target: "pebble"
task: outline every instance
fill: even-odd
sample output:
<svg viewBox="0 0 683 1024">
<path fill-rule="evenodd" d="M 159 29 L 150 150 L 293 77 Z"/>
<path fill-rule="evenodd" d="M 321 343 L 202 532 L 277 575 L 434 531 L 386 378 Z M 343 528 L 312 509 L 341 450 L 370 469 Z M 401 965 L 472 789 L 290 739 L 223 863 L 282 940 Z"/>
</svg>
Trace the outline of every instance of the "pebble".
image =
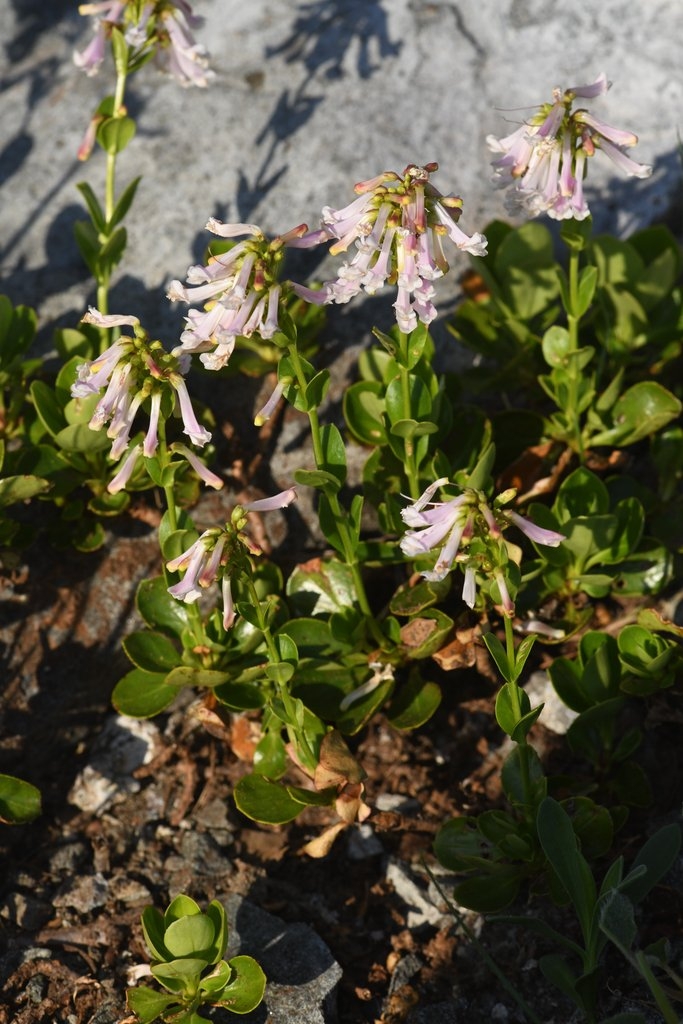
<svg viewBox="0 0 683 1024">
<path fill-rule="evenodd" d="M 99 873 L 78 878 L 73 884 L 67 882 L 55 896 L 53 901 L 55 907 L 74 909 L 78 912 L 85 914 L 96 908 L 106 904 L 109 892 L 108 881 Z"/>
<path fill-rule="evenodd" d="M 110 717 L 93 748 L 90 761 L 78 775 L 68 797 L 69 801 L 83 811 L 99 815 L 108 807 L 140 789 L 140 785 L 132 776 L 134 770 L 152 759 L 159 739 L 159 730 L 155 724 L 146 720 L 137 720 L 120 716 Z"/>
<path fill-rule="evenodd" d="M 384 854 L 384 847 L 376 835 L 372 826 L 366 822 L 349 830 L 347 844 L 347 856 L 354 861 L 361 861 Z"/>
<path fill-rule="evenodd" d="M 531 675 L 524 688 L 530 699 L 533 708 L 541 703 L 545 705 L 538 720 L 545 728 L 559 735 L 564 735 L 570 726 L 577 717 L 577 713 L 565 705 L 558 696 L 546 671 L 537 671 Z"/>
</svg>

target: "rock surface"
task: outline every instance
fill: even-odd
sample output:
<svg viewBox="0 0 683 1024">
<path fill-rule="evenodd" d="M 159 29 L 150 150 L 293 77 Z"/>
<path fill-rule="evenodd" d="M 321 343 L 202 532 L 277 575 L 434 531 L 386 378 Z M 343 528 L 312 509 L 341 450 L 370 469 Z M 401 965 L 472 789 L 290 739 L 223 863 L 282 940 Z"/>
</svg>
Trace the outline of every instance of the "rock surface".
<svg viewBox="0 0 683 1024">
<path fill-rule="evenodd" d="M 208 217 L 254 221 L 276 234 L 303 220 L 315 225 L 323 205 L 342 206 L 352 197 L 352 184 L 388 168 L 400 170 L 408 163 L 440 162 L 436 185 L 465 197 L 462 227 L 470 234 L 504 212 L 502 196 L 490 187 L 487 134 L 504 135 L 557 85 L 581 84 L 605 70 L 615 87 L 597 102 L 604 120 L 639 133 L 638 159 L 655 164 L 654 176 L 644 183 L 618 176 L 607 159 L 593 160 L 588 185 L 598 226 L 622 231 L 666 215 L 679 184 L 677 121 L 683 98 L 679 46 L 683 15 L 679 0 L 648 0 L 647 5 L 614 0 L 563 5 L 544 0 L 483 0 L 475 4 L 427 0 L 253 0 L 251 4 L 226 5 L 224 0 L 196 0 L 194 7 L 206 20 L 196 36 L 208 46 L 218 78 L 208 90 L 183 89 L 148 65 L 131 80 L 126 103 L 138 126 L 137 136 L 119 159 L 119 188 L 140 173 L 143 179 L 128 223 L 129 248 L 116 280 L 110 309 L 139 315 L 148 328 L 174 342 L 183 311 L 164 300 L 165 285 L 200 257 L 210 236 L 203 229 Z M 0 7 L 0 37 L 4 42 L 3 148 L 0 152 L 0 181 L 3 193 L 2 289 L 15 301 L 38 305 L 47 345 L 53 325 L 74 325 L 94 295 L 72 236 L 73 223 L 83 215 L 76 183 L 84 179 L 101 195 L 105 167 L 101 152 L 83 166 L 75 157 L 89 119 L 102 98 L 114 90 L 111 62 L 88 79 L 72 62 L 72 52 L 91 41 L 89 19 L 79 15 L 76 0 L 12 0 Z M 317 256 L 303 263 L 312 271 Z"/>
</svg>

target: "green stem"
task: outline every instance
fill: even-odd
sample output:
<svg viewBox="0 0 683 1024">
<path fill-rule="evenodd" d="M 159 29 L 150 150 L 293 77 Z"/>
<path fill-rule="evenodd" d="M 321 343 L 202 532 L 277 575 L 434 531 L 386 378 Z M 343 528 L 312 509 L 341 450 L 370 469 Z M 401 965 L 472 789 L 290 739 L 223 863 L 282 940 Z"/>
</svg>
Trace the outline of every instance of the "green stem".
<svg viewBox="0 0 683 1024">
<path fill-rule="evenodd" d="M 117 152 L 107 152 L 106 161 L 104 207 L 107 235 L 103 242 L 107 242 L 111 236 L 110 223 L 115 207 L 115 188 Z M 117 75 L 112 116 L 116 118 L 125 114 L 124 99 L 128 71 L 127 64 L 116 60 L 116 71 Z M 108 314 L 108 299 L 110 276 L 109 271 L 104 271 L 97 282 L 97 308 L 104 314 Z"/>
<path fill-rule="evenodd" d="M 170 528 L 171 532 L 178 530 L 178 517 L 173 482 L 163 487 Z M 158 448 L 157 455 L 162 472 L 162 474 L 171 461 L 166 440 L 165 422 L 161 416 L 158 425 Z"/>
<path fill-rule="evenodd" d="M 582 464 L 584 460 L 584 454 L 583 433 L 581 425 L 581 417 L 577 407 L 580 376 L 573 355 L 578 351 L 579 345 L 578 337 L 580 318 L 574 311 L 578 309 L 579 287 L 579 271 L 580 251 L 570 247 L 569 254 L 568 281 L 569 287 L 569 307 L 566 311 L 568 328 L 570 364 L 570 377 L 569 414 L 574 440 L 573 446 Z"/>
<path fill-rule="evenodd" d="M 384 639 L 374 617 L 367 595 L 359 564 L 355 552 L 355 547 L 346 515 L 339 502 L 338 495 L 329 488 L 324 492 L 329 503 L 342 544 L 344 560 L 351 570 L 359 607 L 367 622 L 376 642 Z M 317 409 L 310 409 L 307 414 L 309 419 L 314 457 L 318 469 L 325 470 L 325 459 L 323 450 L 320 424 Z M 296 345 L 291 345 L 288 350 L 300 390 L 303 395 L 306 387 L 306 379 Z"/>
<path fill-rule="evenodd" d="M 525 805 L 528 809 L 530 815 L 533 811 L 531 797 L 530 758 L 530 749 L 525 734 L 517 742 L 520 754 L 520 765 Z M 512 676 L 515 671 L 516 653 L 513 633 L 512 620 L 506 614 L 505 619 L 506 653 Z M 520 688 L 515 677 L 513 681 L 508 682 L 508 691 L 510 695 L 516 720 L 520 722 L 523 716 L 521 701 Z"/>
<path fill-rule="evenodd" d="M 408 420 L 413 420 L 410 381 L 410 372 L 407 366 L 408 356 L 409 335 L 399 331 L 401 355 L 399 366 L 403 413 L 403 419 Z M 404 438 L 405 462 L 406 475 L 408 480 L 410 496 L 415 500 L 419 497 L 420 491 L 415 454 L 415 446 L 413 438 Z"/>
<path fill-rule="evenodd" d="M 296 721 L 296 706 L 287 684 L 278 678 L 276 682 L 279 695 L 289 721 L 284 724 L 290 744 L 296 750 L 302 764 L 313 772 L 318 762 L 304 731 L 299 732 L 291 723 Z M 252 578 L 246 575 L 244 576 L 252 603 L 257 612 L 258 623 L 266 644 L 270 664 L 281 664 L 282 662 L 277 645 L 262 610 L 260 599 Z"/>
</svg>

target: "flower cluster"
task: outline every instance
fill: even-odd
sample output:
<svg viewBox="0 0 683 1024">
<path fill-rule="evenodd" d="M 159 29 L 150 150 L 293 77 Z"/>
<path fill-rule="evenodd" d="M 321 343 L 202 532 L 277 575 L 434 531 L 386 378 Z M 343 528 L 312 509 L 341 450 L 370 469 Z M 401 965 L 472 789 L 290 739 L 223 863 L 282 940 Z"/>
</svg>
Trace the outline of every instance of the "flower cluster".
<svg viewBox="0 0 683 1024">
<path fill-rule="evenodd" d="M 354 186 L 359 198 L 340 210 L 324 207 L 322 225 L 328 237 L 336 240 L 330 250 L 332 254 L 344 253 L 353 242 L 357 251 L 351 260 L 344 263 L 336 280 L 327 285 L 327 301 L 347 302 L 363 289 L 371 295 L 386 284 L 395 285 L 399 291 L 394 305 L 398 326 L 407 334 L 416 328 L 418 320 L 428 325 L 438 314 L 432 300 L 435 294 L 432 282 L 450 269 L 442 247 L 445 235 L 462 251 L 481 256 L 486 255 L 486 239 L 482 234 L 467 235 L 456 225 L 464 205 L 459 197 L 442 195 L 430 181 L 430 175 L 439 168 L 435 162 L 424 166 L 408 165 L 402 175 L 390 171 Z M 317 300 L 324 300 L 324 291 Z"/>
<path fill-rule="evenodd" d="M 286 507 L 297 497 L 293 487 L 268 498 L 260 499 L 236 506 L 232 513 L 231 520 L 224 528 L 212 528 L 207 530 L 185 551 L 165 565 L 169 572 L 184 571 L 183 580 L 168 588 L 169 593 L 175 598 L 186 603 L 195 603 L 204 591 L 216 582 L 220 582 L 223 605 L 223 625 L 226 630 L 230 629 L 235 619 L 235 612 L 231 580 L 241 573 L 247 553 L 258 555 L 260 550 L 243 531 L 246 524 L 248 512 L 269 511 Z"/>
<path fill-rule="evenodd" d="M 233 350 L 237 336 L 249 337 L 255 332 L 265 339 L 271 339 L 279 328 L 279 307 L 284 288 L 278 279 L 285 247 L 313 244 L 304 240 L 308 227 L 303 224 L 269 241 L 255 224 L 225 224 L 211 217 L 206 228 L 222 238 L 250 237 L 233 245 L 229 250 L 212 257 L 207 266 L 195 265 L 188 269 L 187 282 L 195 287 L 187 288 L 178 279 L 171 282 L 167 295 L 170 300 L 191 303 L 205 303 L 204 310 L 192 309 L 186 318 L 186 328 L 180 338 L 183 349 L 202 353 L 201 360 L 208 369 L 219 369 L 226 364 Z"/>
<path fill-rule="evenodd" d="M 637 163 L 624 152 L 638 142 L 636 134 L 615 128 L 603 122 L 584 109 L 571 110 L 575 99 L 592 99 L 606 92 L 610 84 L 603 73 L 593 83 L 562 90 L 555 88 L 552 102 L 542 105 L 532 117 L 508 136 L 500 139 L 493 136 L 487 138 L 489 148 L 499 155 L 492 162 L 494 169 L 494 182 L 500 187 L 513 186 L 506 199 L 512 213 L 522 210 L 534 217 L 543 211 L 555 219 L 585 219 L 590 213 L 583 191 L 583 183 L 587 159 L 601 149 L 626 174 L 647 178 L 653 170 L 650 166 Z"/>
<path fill-rule="evenodd" d="M 173 405 L 178 404 L 184 431 L 195 445 L 202 447 L 211 439 L 211 434 L 198 423 L 183 376 L 188 372 L 190 359 L 180 348 L 168 353 L 159 341 L 151 342 L 135 316 L 105 315 L 91 308 L 82 321 L 103 328 L 129 326 L 133 328 L 133 337 L 122 335 L 97 358 L 78 366 L 78 376 L 71 389 L 73 398 L 87 398 L 104 390 L 89 423 L 90 429 L 97 430 L 108 424 L 107 435 L 113 441 L 110 453 L 112 459 L 119 460 L 129 447 L 131 429 L 138 410 L 149 400 L 149 421 L 143 445 L 136 445 L 129 451 L 121 469 L 108 488 L 113 493 L 125 487 L 130 478 L 140 451 L 147 457 L 153 457 L 159 447 L 159 427 L 162 402 L 165 395 L 170 394 Z M 214 487 L 221 486 L 221 481 L 193 456 L 189 460 L 205 482 Z M 189 449 L 181 445 L 175 448 L 186 457 Z"/>
<path fill-rule="evenodd" d="M 446 577 L 457 559 L 464 571 L 463 599 L 470 608 L 474 606 L 476 595 L 476 576 L 478 571 L 493 577 L 497 585 L 503 607 L 507 615 L 514 615 L 514 605 L 510 597 L 503 569 L 507 556 L 501 545 L 502 531 L 509 525 L 515 525 L 535 543 L 555 547 L 565 539 L 562 534 L 542 528 L 515 512 L 504 508 L 514 497 L 515 492 L 511 489 L 498 496 L 490 507 L 482 493 L 469 487 L 459 495 L 445 502 L 432 501 L 437 489 L 450 483 L 447 478 L 441 478 L 429 486 L 415 502 L 402 510 L 402 518 L 409 528 L 399 543 L 403 552 L 407 557 L 420 557 L 438 549 L 437 559 L 433 569 L 423 571 L 422 575 L 426 580 L 439 581 Z"/>
<path fill-rule="evenodd" d="M 90 76 L 97 74 L 106 54 L 107 44 L 113 27 L 122 32 L 125 41 L 132 51 L 136 62 L 151 50 L 160 69 L 171 75 L 184 86 L 206 87 L 215 76 L 208 66 L 208 55 L 204 47 L 195 42 L 191 31 L 202 23 L 202 19 L 195 16 L 187 0 L 153 0 L 149 3 L 138 0 L 101 0 L 97 2 L 81 4 L 79 10 L 82 15 L 95 15 L 95 36 L 83 52 L 74 52 L 74 62 Z"/>
<path fill-rule="evenodd" d="M 205 227 L 222 238 L 250 237 L 233 245 L 228 251 L 212 256 L 206 266 L 191 266 L 186 276 L 190 289 L 175 279 L 169 286 L 169 300 L 204 304 L 203 309 L 190 309 L 181 341 L 184 350 L 200 352 L 202 361 L 209 369 L 219 369 L 228 362 L 238 337 L 256 334 L 268 340 L 279 330 L 279 304 L 292 292 L 312 304 L 345 303 L 363 290 L 370 294 L 386 284 L 397 286 L 396 317 L 400 329 L 408 334 L 420 321 L 428 325 L 436 316 L 433 281 L 449 270 L 442 242 L 447 235 L 458 249 L 480 256 L 486 253 L 486 238 L 479 233 L 469 237 L 457 225 L 463 205 L 459 197 L 442 195 L 429 180 L 438 165 L 432 162 L 424 167 L 409 165 L 401 176 L 391 171 L 354 186 L 359 198 L 343 209 L 323 208 L 321 227 L 311 232 L 305 223 L 269 241 L 255 224 L 225 224 L 211 217 Z M 356 256 L 342 265 L 338 277 L 314 291 L 294 281 L 279 281 L 285 248 L 307 248 L 333 240 L 332 255 L 345 251 L 355 242 Z"/>
</svg>

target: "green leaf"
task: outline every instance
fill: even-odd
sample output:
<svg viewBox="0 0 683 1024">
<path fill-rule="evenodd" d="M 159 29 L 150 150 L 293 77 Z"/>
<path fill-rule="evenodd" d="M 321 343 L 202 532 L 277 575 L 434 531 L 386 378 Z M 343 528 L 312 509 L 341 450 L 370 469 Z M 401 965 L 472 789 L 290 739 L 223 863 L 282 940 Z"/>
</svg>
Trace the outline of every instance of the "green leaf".
<svg viewBox="0 0 683 1024">
<path fill-rule="evenodd" d="M 287 595 L 291 599 L 290 604 L 295 615 L 323 615 L 339 611 L 344 611 L 355 603 L 355 591 L 351 569 L 343 563 L 335 559 L 315 560 L 296 567 L 287 581 Z"/>
<path fill-rule="evenodd" d="M 27 474 L 18 476 L 11 476 L 0 479 L 0 507 L 6 506 L 29 499 L 50 489 L 52 485 L 49 481 L 36 476 Z"/>
<path fill-rule="evenodd" d="M 429 416 L 432 404 L 430 394 L 422 380 L 413 374 L 409 376 L 409 400 L 407 409 L 405 403 L 402 382 L 398 378 L 391 381 L 387 388 L 385 397 L 387 414 L 391 425 L 406 418 L 407 411 L 410 417 L 418 421 L 426 420 Z"/>
<path fill-rule="evenodd" d="M 109 231 L 122 221 L 127 213 L 134 199 L 141 177 L 140 175 L 128 184 L 117 201 L 108 225 Z"/>
<path fill-rule="evenodd" d="M 46 384 L 41 381 L 33 381 L 30 388 L 30 393 L 37 413 L 45 429 L 54 437 L 64 426 L 64 417 L 53 390 Z"/>
<path fill-rule="evenodd" d="M 592 445 L 616 444 L 620 446 L 632 444 L 659 431 L 668 423 L 679 416 L 683 407 L 678 399 L 669 391 L 655 381 L 640 381 L 623 393 L 612 408 L 612 427 L 591 437 Z"/>
<path fill-rule="evenodd" d="M 104 212 L 91 186 L 86 182 L 79 182 L 76 186 L 81 193 L 86 203 L 95 230 L 99 233 L 104 233 L 106 226 L 106 220 Z"/>
<path fill-rule="evenodd" d="M 239 711 L 257 710 L 265 706 L 266 701 L 265 696 L 259 687 L 248 682 L 230 681 L 213 686 L 214 697 L 221 703 L 232 710 Z M 194 685 L 207 685 L 199 683 Z"/>
<path fill-rule="evenodd" d="M 171 992 L 188 996 L 194 993 L 198 985 L 201 974 L 206 965 L 205 961 L 199 958 L 182 958 L 163 963 L 152 964 L 150 969 L 153 977 Z"/>
<path fill-rule="evenodd" d="M 393 727 L 399 730 L 409 730 L 419 727 L 431 718 L 440 704 L 441 698 L 441 689 L 436 683 L 424 681 L 417 676 L 407 684 L 401 687 L 392 702 L 389 715 L 389 720 Z"/>
<path fill-rule="evenodd" d="M 165 682 L 168 687 L 205 687 L 212 688 L 228 682 L 231 675 L 225 671 L 206 669 L 196 666 L 178 665 L 178 659 L 176 655 L 175 665 L 165 677 Z"/>
<path fill-rule="evenodd" d="M 421 580 L 413 586 L 405 585 L 395 593 L 390 602 L 390 610 L 392 614 L 402 616 L 410 616 L 418 614 L 447 596 L 451 588 L 451 580 L 450 576 L 442 581 L 435 581 Z"/>
<path fill-rule="evenodd" d="M 631 871 L 641 865 L 646 866 L 647 872 L 628 884 L 624 884 L 623 889 L 634 903 L 639 903 L 650 891 L 669 871 L 676 859 L 681 848 L 681 830 L 678 823 L 672 823 L 659 829 L 654 835 L 650 837 L 637 854 L 631 866 Z"/>
<path fill-rule="evenodd" d="M 326 424 L 321 431 L 320 439 L 324 460 L 323 469 L 334 476 L 340 485 L 343 485 L 346 479 L 346 453 L 344 443 L 340 432 L 334 424 Z"/>
<path fill-rule="evenodd" d="M 226 911 L 220 900 L 214 899 L 209 904 L 206 911 L 207 915 L 214 925 L 214 939 L 215 955 L 212 963 L 218 963 L 224 955 L 227 947 L 228 937 L 228 920 Z"/>
<path fill-rule="evenodd" d="M 135 135 L 136 131 L 135 121 L 127 116 L 110 118 L 104 121 L 97 129 L 97 141 L 108 154 L 113 156 L 123 151 Z"/>
<path fill-rule="evenodd" d="M 149 672 L 136 668 L 124 676 L 117 684 L 112 694 L 112 703 L 119 713 L 135 718 L 151 718 L 170 705 L 177 695 L 177 691 L 165 682 L 165 673 Z"/>
<path fill-rule="evenodd" d="M 318 372 L 308 383 L 305 390 L 305 403 L 308 411 L 316 409 L 320 406 L 326 395 L 330 384 L 330 375 L 329 370 L 325 369 Z"/>
<path fill-rule="evenodd" d="M 152 628 L 156 627 L 178 637 L 189 624 L 189 615 L 186 605 L 172 597 L 168 592 L 166 581 L 162 575 L 141 581 L 139 585 L 136 596 L 136 604 L 139 612 L 146 624 Z"/>
<path fill-rule="evenodd" d="M 158 992 L 145 986 L 129 989 L 126 994 L 128 1008 L 138 1016 L 141 1024 L 152 1024 L 166 1011 L 173 1007 L 181 1009 L 181 1005 L 174 996 Z"/>
<path fill-rule="evenodd" d="M 148 630 L 133 633 L 124 639 L 123 648 L 130 661 L 139 668 L 150 673 L 167 672 L 176 667 L 180 660 L 180 654 L 171 640 L 163 634 Z"/>
<path fill-rule="evenodd" d="M 288 761 L 285 745 L 279 732 L 266 732 L 259 742 L 254 753 L 253 764 L 253 771 L 257 774 L 272 780 L 277 780 L 286 772 Z"/>
<path fill-rule="evenodd" d="M 284 787 L 257 774 L 251 774 L 243 777 L 234 789 L 234 798 L 237 808 L 250 819 L 265 824 L 284 824 L 295 819 L 302 809 L 301 803 L 293 799 Z"/>
<path fill-rule="evenodd" d="M 141 923 L 146 944 L 152 957 L 158 960 L 164 960 L 170 957 L 164 943 L 165 922 L 162 913 L 156 908 L 148 905 L 143 911 L 141 917 Z"/>
<path fill-rule="evenodd" d="M 566 365 L 567 357 L 572 350 L 568 330 L 560 326 L 552 326 L 545 332 L 542 342 L 542 350 L 545 361 L 552 367 L 558 367 Z"/>
<path fill-rule="evenodd" d="M 608 513 L 610 505 L 609 494 L 605 485 L 594 473 L 584 467 L 580 467 L 569 474 L 560 486 L 556 500 L 553 506 L 553 511 L 561 524 L 568 520 L 579 516 L 600 515 Z"/>
<path fill-rule="evenodd" d="M 0 774 L 0 821 L 9 824 L 25 824 L 35 819 L 42 812 L 40 791 L 30 783 L 6 774 Z"/>
<path fill-rule="evenodd" d="M 165 946 L 174 958 L 194 956 L 204 960 L 203 954 L 208 952 L 210 956 L 215 937 L 213 922 L 206 916 L 200 913 L 174 921 L 167 927 L 164 936 Z"/>
<path fill-rule="evenodd" d="M 455 902 L 479 913 L 494 913 L 503 909 L 513 903 L 518 894 L 523 876 L 522 870 L 510 865 L 502 865 L 494 867 L 486 876 L 468 879 L 456 885 L 453 893 Z"/>
<path fill-rule="evenodd" d="M 76 453 L 91 454 L 108 448 L 111 443 L 111 439 L 107 437 L 106 430 L 93 430 L 85 424 L 72 424 L 60 430 L 55 436 L 55 443 L 65 451 Z"/>
<path fill-rule="evenodd" d="M 377 380 L 355 382 L 345 391 L 343 401 L 344 418 L 351 433 L 363 444 L 372 446 L 386 444 L 387 439 L 383 418 L 385 410 L 383 383 Z"/>
<path fill-rule="evenodd" d="M 583 317 L 590 307 L 594 297 L 596 289 L 598 277 L 598 269 L 594 266 L 588 265 L 583 268 L 579 277 L 578 291 L 576 307 L 573 312 L 573 315 L 578 318 Z"/>
<path fill-rule="evenodd" d="M 117 227 L 99 252 L 98 263 L 102 271 L 110 271 L 118 264 L 125 250 L 127 241 L 127 233 L 125 227 Z"/>
<path fill-rule="evenodd" d="M 201 913 L 201 909 L 195 900 L 185 894 L 180 893 L 174 898 L 169 905 L 164 915 L 164 928 L 168 927 L 173 922 L 179 920 L 184 917 L 197 915 Z"/>
<path fill-rule="evenodd" d="M 219 998 L 223 990 L 228 983 L 230 979 L 232 972 L 228 964 L 222 959 L 210 974 L 203 976 L 199 988 L 200 993 L 210 998 L 213 1003 Z"/>
<path fill-rule="evenodd" d="M 498 669 L 502 676 L 507 682 L 511 682 L 513 678 L 513 669 L 509 663 L 506 651 L 499 639 L 492 633 L 486 633 L 482 638 Z"/>
<path fill-rule="evenodd" d="M 602 899 L 600 904 L 599 925 L 603 932 L 612 940 L 626 949 L 630 949 L 635 939 L 637 932 L 635 920 L 633 902 L 621 893 L 613 890 Z"/>
<path fill-rule="evenodd" d="M 76 221 L 73 226 L 74 237 L 82 257 L 88 268 L 94 276 L 98 276 L 100 271 L 99 264 L 100 242 L 96 231 L 91 223 L 87 221 Z"/>
<path fill-rule="evenodd" d="M 237 1014 L 245 1014 L 250 1012 L 261 1003 L 265 991 L 266 977 L 259 964 L 251 956 L 241 955 L 230 959 L 228 963 L 235 975 L 234 980 L 226 987 L 221 996 L 220 1005 Z"/>
<path fill-rule="evenodd" d="M 558 802 L 547 796 L 540 804 L 537 816 L 537 833 L 545 854 L 569 896 L 576 910 L 581 926 L 584 940 L 588 942 L 597 893 L 594 879 L 587 862 L 579 850 L 577 840 L 570 818 Z"/>
<path fill-rule="evenodd" d="M 543 974 L 548 981 L 556 987 L 568 998 L 583 1009 L 581 1001 L 575 988 L 576 976 L 564 957 L 558 954 L 548 954 L 541 957 L 539 963 Z"/>
<path fill-rule="evenodd" d="M 331 473 L 323 470 L 302 470 L 300 469 L 295 471 L 294 476 L 295 482 L 303 486 L 308 486 L 325 491 L 329 490 L 333 493 L 337 493 L 341 485 L 337 477 Z"/>
<path fill-rule="evenodd" d="M 512 682 L 503 684 L 496 697 L 495 712 L 496 720 L 505 733 L 511 736 L 524 716 L 529 712 L 531 707 L 529 698 L 525 691 Z M 519 701 L 521 715 L 516 711 L 515 692 Z"/>
</svg>

